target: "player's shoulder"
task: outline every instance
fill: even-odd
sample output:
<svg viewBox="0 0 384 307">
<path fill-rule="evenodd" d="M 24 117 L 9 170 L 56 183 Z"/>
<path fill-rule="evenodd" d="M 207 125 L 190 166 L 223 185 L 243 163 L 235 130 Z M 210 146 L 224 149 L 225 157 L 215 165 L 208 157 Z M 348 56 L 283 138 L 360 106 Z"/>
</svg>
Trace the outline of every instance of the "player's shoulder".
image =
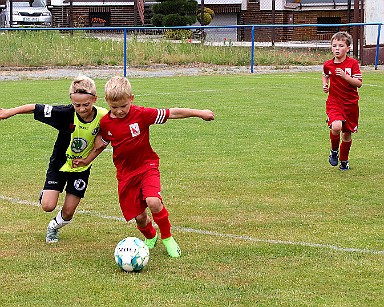
<svg viewBox="0 0 384 307">
<path fill-rule="evenodd" d="M 94 106 L 96 109 L 98 114 L 100 114 L 102 116 L 106 115 L 108 112 L 108 110 L 106 108 L 98 106 Z"/>
<path fill-rule="evenodd" d="M 348 56 L 347 55 L 345 62 L 345 64 L 352 65 L 356 65 L 360 66 L 359 65 L 358 59 L 357 61 L 355 58 Z"/>
<path fill-rule="evenodd" d="M 334 63 L 334 58 L 333 58 L 331 59 L 330 59 L 326 61 L 325 61 L 323 65 L 326 66 L 333 65 Z"/>
<path fill-rule="evenodd" d="M 352 62 L 356 62 L 359 63 L 357 62 L 359 61 L 354 58 L 350 56 L 348 56 L 347 55 L 346 60 Z"/>
<path fill-rule="evenodd" d="M 161 111 L 162 110 L 166 110 L 163 108 L 148 107 L 142 106 L 137 106 L 133 105 L 130 107 L 134 107 L 133 110 L 137 112 L 146 113 L 157 113 Z"/>
<path fill-rule="evenodd" d="M 135 116 L 147 116 L 147 115 L 152 113 L 157 112 L 157 108 L 148 107 L 135 105 L 131 105 L 129 112 L 130 115 Z"/>
</svg>

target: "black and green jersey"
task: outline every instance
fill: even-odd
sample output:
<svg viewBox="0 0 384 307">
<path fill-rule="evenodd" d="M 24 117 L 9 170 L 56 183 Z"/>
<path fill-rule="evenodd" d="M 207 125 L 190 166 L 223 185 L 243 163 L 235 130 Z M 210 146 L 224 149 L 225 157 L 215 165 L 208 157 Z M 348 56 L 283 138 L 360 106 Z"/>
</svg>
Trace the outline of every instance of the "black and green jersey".
<svg viewBox="0 0 384 307">
<path fill-rule="evenodd" d="M 50 160 L 49 167 L 51 169 L 67 172 L 80 172 L 85 170 L 91 166 L 84 167 L 72 168 L 72 160 L 78 158 L 85 158 L 93 148 L 95 138 L 100 128 L 100 120 L 108 112 L 107 109 L 95 106 L 95 115 L 93 121 L 86 123 L 77 115 L 72 105 L 62 106 L 55 106 L 36 104 L 34 112 L 34 118 L 39 121 L 47 124 L 57 129 L 58 130 L 58 134 Z"/>
</svg>

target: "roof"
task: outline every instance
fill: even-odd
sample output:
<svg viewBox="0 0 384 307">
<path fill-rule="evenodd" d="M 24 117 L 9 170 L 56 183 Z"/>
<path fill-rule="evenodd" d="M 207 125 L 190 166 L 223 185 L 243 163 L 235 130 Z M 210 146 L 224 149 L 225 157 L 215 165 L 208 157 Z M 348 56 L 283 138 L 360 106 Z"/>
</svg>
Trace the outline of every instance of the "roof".
<svg viewBox="0 0 384 307">
<path fill-rule="evenodd" d="M 335 5 L 333 4 L 340 5 L 346 5 L 348 4 L 348 0 L 301 0 L 299 4 L 301 3 L 303 5 L 315 5 L 313 4 L 322 5 Z M 288 4 L 293 3 L 297 3 L 297 1 L 295 0 L 286 0 L 287 5 Z M 353 2 L 352 0 L 351 2 Z"/>
<path fill-rule="evenodd" d="M 204 0 L 204 5 L 223 5 L 240 4 L 240 6 L 243 2 L 243 0 Z M 196 0 L 199 5 L 201 2 L 201 0 Z"/>
</svg>

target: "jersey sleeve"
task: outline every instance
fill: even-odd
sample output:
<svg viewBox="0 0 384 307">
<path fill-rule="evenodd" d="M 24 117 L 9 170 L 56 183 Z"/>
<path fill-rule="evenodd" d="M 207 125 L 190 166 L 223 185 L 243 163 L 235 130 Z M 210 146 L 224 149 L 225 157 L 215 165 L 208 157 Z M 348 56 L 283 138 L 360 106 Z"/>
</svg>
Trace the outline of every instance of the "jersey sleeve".
<svg viewBox="0 0 384 307">
<path fill-rule="evenodd" d="M 363 79 L 362 81 L 362 75 L 360 67 L 358 61 L 355 61 L 353 66 L 352 69 L 352 78 L 354 78 L 360 80 L 362 83 Z"/>
<path fill-rule="evenodd" d="M 146 120 L 148 125 L 157 124 L 164 124 L 167 120 L 169 117 L 170 113 L 169 109 L 159 108 L 144 108 L 145 116 Z"/>
<path fill-rule="evenodd" d="M 323 65 L 322 77 L 323 76 L 328 78 L 329 76 L 329 69 L 327 67 L 327 63 L 326 61 Z"/>
<path fill-rule="evenodd" d="M 39 104 L 36 104 L 34 112 L 34 119 L 51 126 L 59 130 L 63 128 L 68 126 L 71 122 L 73 123 L 74 110 L 69 106 L 55 106 Z"/>
<path fill-rule="evenodd" d="M 103 117 L 100 122 L 100 127 L 101 139 L 104 144 L 104 145 L 108 145 L 110 143 L 110 139 L 109 139 L 105 123 L 105 119 Z M 107 114 L 106 117 L 108 116 Z"/>
</svg>

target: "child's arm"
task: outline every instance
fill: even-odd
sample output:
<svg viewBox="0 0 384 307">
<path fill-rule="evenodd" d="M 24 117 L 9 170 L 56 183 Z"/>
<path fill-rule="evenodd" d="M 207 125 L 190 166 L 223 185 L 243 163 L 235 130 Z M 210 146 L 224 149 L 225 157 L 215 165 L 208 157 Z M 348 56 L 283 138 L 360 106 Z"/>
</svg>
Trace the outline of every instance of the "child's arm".
<svg viewBox="0 0 384 307">
<path fill-rule="evenodd" d="M 362 85 L 362 81 L 356 78 L 354 78 L 346 74 L 343 69 L 339 68 L 336 68 L 335 72 L 337 76 L 339 76 L 343 79 L 345 80 L 351 85 L 355 87 L 360 88 Z"/>
<path fill-rule="evenodd" d="M 323 91 L 326 93 L 330 92 L 329 91 L 329 77 L 327 75 L 323 74 L 322 77 Z"/>
<path fill-rule="evenodd" d="M 19 106 L 14 108 L 6 109 L 4 109 L 0 108 L 0 120 L 6 119 L 15 115 L 20 114 L 32 114 L 35 109 L 35 104 L 27 104 L 25 105 Z"/>
<path fill-rule="evenodd" d="M 88 165 L 105 149 L 108 145 L 107 143 L 106 145 L 102 139 L 100 132 L 96 137 L 95 140 L 93 149 L 86 158 L 82 158 L 74 159 L 72 163 L 72 167 L 74 168 Z"/>
<path fill-rule="evenodd" d="M 169 108 L 170 112 L 169 119 L 180 119 L 190 117 L 198 117 L 204 120 L 209 121 L 214 120 L 214 113 L 210 110 L 203 110 L 184 108 Z"/>
</svg>

